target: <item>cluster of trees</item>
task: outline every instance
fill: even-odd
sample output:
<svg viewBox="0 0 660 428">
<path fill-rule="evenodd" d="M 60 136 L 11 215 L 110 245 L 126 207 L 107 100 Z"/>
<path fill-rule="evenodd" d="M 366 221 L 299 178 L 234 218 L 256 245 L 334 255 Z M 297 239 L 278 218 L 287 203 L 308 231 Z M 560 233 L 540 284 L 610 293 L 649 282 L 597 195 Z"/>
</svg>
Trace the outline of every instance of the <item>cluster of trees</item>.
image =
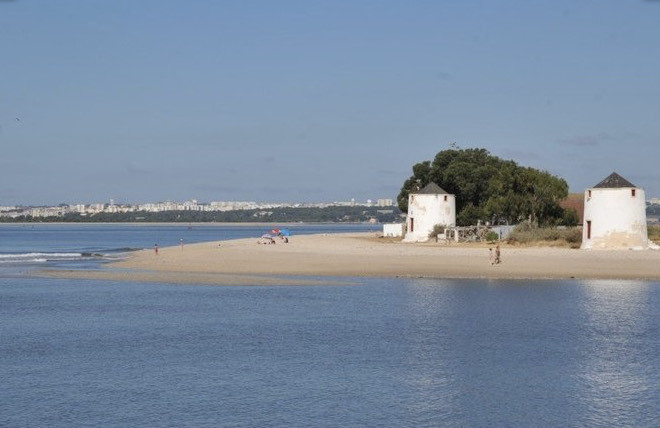
<svg viewBox="0 0 660 428">
<path fill-rule="evenodd" d="M 511 160 L 503 160 L 483 148 L 461 149 L 454 146 L 450 149 L 439 152 L 432 161 L 424 161 L 413 166 L 413 175 L 405 181 L 397 199 L 399 207 L 403 212 L 407 212 L 409 194 L 414 192 L 433 182 L 456 198 L 457 224 L 463 226 L 476 224 L 478 220 L 491 222 L 497 224 L 515 224 L 526 219 L 541 226 L 562 224 L 573 225 L 577 222 L 577 214 L 573 211 L 565 212 L 558 203 L 568 195 L 568 185 L 566 181 L 547 172 L 521 166 Z"/>
<path fill-rule="evenodd" d="M 336 206 L 338 207 L 314 208 L 275 208 L 267 211 L 261 210 L 241 210 L 220 212 L 176 211 L 155 212 L 107 213 L 101 213 L 85 216 L 75 213 L 67 214 L 63 216 L 43 217 L 20 216 L 16 218 L 0 217 L 0 222 L 141 222 L 180 222 L 184 223 L 199 222 L 275 222 L 279 223 L 290 222 L 365 222 L 375 218 L 379 223 L 399 221 L 400 211 L 394 207 L 385 211 L 381 208 L 360 206 L 350 207 Z"/>
</svg>

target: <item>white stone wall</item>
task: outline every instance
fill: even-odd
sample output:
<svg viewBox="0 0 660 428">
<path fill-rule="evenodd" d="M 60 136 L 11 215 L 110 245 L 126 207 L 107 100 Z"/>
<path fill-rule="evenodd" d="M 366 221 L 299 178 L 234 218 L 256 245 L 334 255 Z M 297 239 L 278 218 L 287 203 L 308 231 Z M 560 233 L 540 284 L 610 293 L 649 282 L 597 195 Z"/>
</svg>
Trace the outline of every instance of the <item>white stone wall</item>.
<svg viewBox="0 0 660 428">
<path fill-rule="evenodd" d="M 648 241 L 645 196 L 644 190 L 640 188 L 592 188 L 585 191 L 583 235 L 582 249 L 645 249 L 649 248 Z"/>
<path fill-rule="evenodd" d="M 383 237 L 402 237 L 404 233 L 404 223 L 392 223 L 390 224 L 383 224 Z"/>
<path fill-rule="evenodd" d="M 456 219 L 455 196 L 448 194 L 410 194 L 409 199 L 408 212 L 406 222 L 406 233 L 404 241 L 411 242 L 426 242 L 429 238 L 429 234 L 435 225 L 439 224 L 452 227 L 456 225 Z"/>
</svg>

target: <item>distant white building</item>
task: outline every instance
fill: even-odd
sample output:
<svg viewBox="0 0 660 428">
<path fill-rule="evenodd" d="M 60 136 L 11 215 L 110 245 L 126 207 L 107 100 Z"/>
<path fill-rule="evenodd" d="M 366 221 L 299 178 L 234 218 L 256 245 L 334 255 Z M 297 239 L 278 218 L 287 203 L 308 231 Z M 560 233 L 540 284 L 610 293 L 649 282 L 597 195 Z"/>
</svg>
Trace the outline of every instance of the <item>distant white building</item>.
<svg viewBox="0 0 660 428">
<path fill-rule="evenodd" d="M 425 187 L 417 192 L 409 195 L 407 219 L 406 220 L 406 233 L 404 239 L 407 242 L 426 242 L 435 225 L 442 225 L 453 228 L 456 224 L 456 219 L 455 196 L 448 193 L 434 183 L 430 183 Z"/>
<path fill-rule="evenodd" d="M 613 173 L 595 186 L 585 191 L 584 214 L 582 249 L 649 249 L 647 227 L 645 194 L 643 189 L 636 186 L 616 173 Z"/>
</svg>

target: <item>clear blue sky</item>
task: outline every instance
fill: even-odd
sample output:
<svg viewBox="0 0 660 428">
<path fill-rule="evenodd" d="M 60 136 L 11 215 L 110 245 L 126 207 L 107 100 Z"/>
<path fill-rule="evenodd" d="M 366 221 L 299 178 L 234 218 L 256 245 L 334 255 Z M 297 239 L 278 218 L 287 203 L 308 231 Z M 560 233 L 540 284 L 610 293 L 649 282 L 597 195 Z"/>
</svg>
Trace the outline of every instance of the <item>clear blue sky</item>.
<svg viewBox="0 0 660 428">
<path fill-rule="evenodd" d="M 581 192 L 615 171 L 646 190 L 647 197 L 660 196 L 660 1 L 630 0 L 458 1 L 335 1 L 45 0 L 0 1 L 0 205 L 119 201 L 124 202 L 198 199 L 306 202 L 395 197 L 415 162 L 431 159 L 454 142 L 463 148 L 482 147 L 503 158 L 565 177 L 572 191 Z"/>
</svg>

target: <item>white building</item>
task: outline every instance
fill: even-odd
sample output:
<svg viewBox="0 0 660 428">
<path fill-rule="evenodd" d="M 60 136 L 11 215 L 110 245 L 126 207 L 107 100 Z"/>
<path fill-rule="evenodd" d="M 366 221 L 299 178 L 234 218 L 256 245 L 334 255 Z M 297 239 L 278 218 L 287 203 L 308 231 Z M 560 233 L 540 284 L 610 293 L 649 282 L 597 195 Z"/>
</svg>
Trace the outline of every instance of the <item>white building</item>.
<svg viewBox="0 0 660 428">
<path fill-rule="evenodd" d="M 202 211 L 202 206 L 198 204 L 198 200 L 193 199 L 192 200 L 184 202 L 183 204 L 178 206 L 178 210 L 189 211 Z"/>
<path fill-rule="evenodd" d="M 449 227 L 454 227 L 456 223 L 456 219 L 455 196 L 448 193 L 434 183 L 430 183 L 425 187 L 417 192 L 409 195 L 407 219 L 406 220 L 406 232 L 404 241 L 409 242 L 426 242 L 435 225 L 443 225 Z"/>
<path fill-rule="evenodd" d="M 403 237 L 404 233 L 404 223 L 389 223 L 387 224 L 383 224 L 383 237 Z"/>
<path fill-rule="evenodd" d="M 649 248 L 647 229 L 645 194 L 643 189 L 636 186 L 616 173 L 613 173 L 595 186 L 585 191 L 583 237 L 581 249 L 645 249 Z"/>
</svg>

